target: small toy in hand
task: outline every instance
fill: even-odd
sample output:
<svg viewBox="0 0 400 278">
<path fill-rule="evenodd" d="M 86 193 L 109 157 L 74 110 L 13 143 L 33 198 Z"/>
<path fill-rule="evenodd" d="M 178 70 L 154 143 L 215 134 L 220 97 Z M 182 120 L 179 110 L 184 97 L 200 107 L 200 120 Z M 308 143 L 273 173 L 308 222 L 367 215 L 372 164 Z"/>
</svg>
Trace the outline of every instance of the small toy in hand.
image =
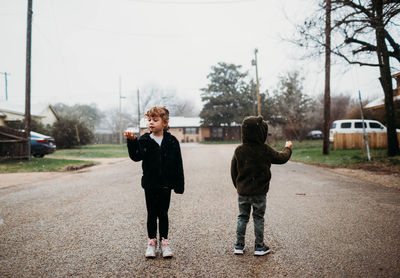
<svg viewBox="0 0 400 278">
<path fill-rule="evenodd" d="M 130 131 L 126 131 L 125 133 L 124 131 L 124 136 L 128 139 L 132 140 L 135 139 L 135 133 Z"/>
</svg>

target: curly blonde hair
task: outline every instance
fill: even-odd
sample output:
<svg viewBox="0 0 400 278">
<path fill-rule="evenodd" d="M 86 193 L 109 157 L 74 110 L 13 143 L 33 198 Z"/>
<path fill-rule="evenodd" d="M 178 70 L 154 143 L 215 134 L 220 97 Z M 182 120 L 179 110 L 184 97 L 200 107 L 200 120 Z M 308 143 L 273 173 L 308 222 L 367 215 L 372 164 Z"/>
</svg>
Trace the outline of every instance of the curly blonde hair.
<svg viewBox="0 0 400 278">
<path fill-rule="evenodd" d="M 159 106 L 157 105 L 148 110 L 144 116 L 148 119 L 149 119 L 152 117 L 160 117 L 164 124 L 166 124 L 166 126 L 164 128 L 164 130 L 168 130 L 169 128 L 169 124 L 168 126 L 169 120 L 169 113 L 168 109 L 164 106 Z"/>
</svg>

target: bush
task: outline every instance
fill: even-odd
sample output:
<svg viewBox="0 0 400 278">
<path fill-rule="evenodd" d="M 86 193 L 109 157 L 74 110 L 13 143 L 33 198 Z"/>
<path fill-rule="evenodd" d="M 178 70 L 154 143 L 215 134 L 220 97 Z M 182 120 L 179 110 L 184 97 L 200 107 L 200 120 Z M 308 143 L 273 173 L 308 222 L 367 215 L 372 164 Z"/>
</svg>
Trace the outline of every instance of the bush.
<svg viewBox="0 0 400 278">
<path fill-rule="evenodd" d="M 45 125 L 33 118 L 31 118 L 31 131 L 32 131 L 46 135 L 51 136 L 51 127 L 45 127 Z M 23 130 L 25 128 L 24 123 L 24 121 L 16 120 L 18 121 L 6 121 L 6 125 L 7 127 L 19 130 Z"/>
<path fill-rule="evenodd" d="M 80 123 L 78 119 L 61 118 L 53 125 L 52 134 L 55 139 L 58 148 L 72 148 L 76 146 L 89 144 L 93 141 L 94 137 L 93 132 L 88 128 L 86 124 L 81 122 Z"/>
</svg>

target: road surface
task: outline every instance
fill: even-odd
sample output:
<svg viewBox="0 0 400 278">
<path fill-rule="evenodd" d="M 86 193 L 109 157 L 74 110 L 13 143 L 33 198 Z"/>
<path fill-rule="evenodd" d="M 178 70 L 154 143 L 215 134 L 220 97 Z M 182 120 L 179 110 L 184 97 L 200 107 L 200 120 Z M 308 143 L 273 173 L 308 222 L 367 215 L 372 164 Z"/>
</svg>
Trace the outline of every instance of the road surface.
<svg viewBox="0 0 400 278">
<path fill-rule="evenodd" d="M 175 256 L 171 259 L 144 259 L 146 240 L 146 214 L 143 191 L 140 186 L 141 164 L 125 159 L 103 166 L 97 166 L 73 173 L 58 175 L 51 179 L 13 186 L 0 189 L 0 277 L 220 277 L 400 277 L 400 191 L 341 175 L 316 167 L 290 162 L 284 165 L 273 166 L 270 190 L 268 194 L 265 227 L 265 239 L 273 252 L 263 257 L 253 257 L 253 221 L 249 222 L 244 256 L 234 256 L 233 251 L 237 211 L 237 196 L 230 179 L 230 161 L 235 145 L 210 145 L 182 144 L 186 184 L 186 192 L 182 195 L 172 194 L 170 213 L 170 240 Z"/>
</svg>

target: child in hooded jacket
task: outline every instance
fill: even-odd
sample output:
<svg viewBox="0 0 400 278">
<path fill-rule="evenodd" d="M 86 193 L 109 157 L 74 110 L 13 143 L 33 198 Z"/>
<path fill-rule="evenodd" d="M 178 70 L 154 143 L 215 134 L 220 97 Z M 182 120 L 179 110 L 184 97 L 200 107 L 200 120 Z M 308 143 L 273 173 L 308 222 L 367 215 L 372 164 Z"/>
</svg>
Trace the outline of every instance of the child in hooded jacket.
<svg viewBox="0 0 400 278">
<path fill-rule="evenodd" d="M 236 240 L 234 248 L 234 254 L 243 254 L 245 245 L 245 235 L 246 229 L 250 216 L 251 208 L 253 208 L 253 215 L 255 239 L 254 255 L 264 255 L 270 252 L 269 248 L 264 242 L 264 216 L 266 208 L 266 195 L 269 189 L 269 184 L 271 177 L 270 164 L 284 164 L 290 159 L 291 153 L 292 142 L 287 141 L 285 147 L 281 152 L 277 152 L 265 143 L 268 132 L 268 126 L 261 116 L 257 117 L 252 116 L 244 119 L 242 125 L 242 139 L 243 143 L 236 148 L 231 163 L 231 177 L 234 185 L 238 193 L 239 214 L 237 219 Z"/>
<path fill-rule="evenodd" d="M 184 190 L 184 177 L 181 153 L 178 140 L 168 132 L 169 112 L 164 106 L 155 106 L 148 111 L 145 115 L 148 120 L 148 127 L 150 131 L 137 138 L 133 133 L 125 132 L 127 139 L 127 144 L 130 158 L 134 161 L 142 161 L 143 174 L 141 180 L 141 184 L 144 189 L 147 212 L 147 222 L 148 242 L 145 257 L 152 258 L 156 257 L 157 235 L 157 218 L 159 222 L 159 236 L 162 255 L 165 258 L 173 256 L 168 239 L 168 211 L 170 203 L 171 194 L 171 190 L 178 194 L 183 194 Z"/>
</svg>

